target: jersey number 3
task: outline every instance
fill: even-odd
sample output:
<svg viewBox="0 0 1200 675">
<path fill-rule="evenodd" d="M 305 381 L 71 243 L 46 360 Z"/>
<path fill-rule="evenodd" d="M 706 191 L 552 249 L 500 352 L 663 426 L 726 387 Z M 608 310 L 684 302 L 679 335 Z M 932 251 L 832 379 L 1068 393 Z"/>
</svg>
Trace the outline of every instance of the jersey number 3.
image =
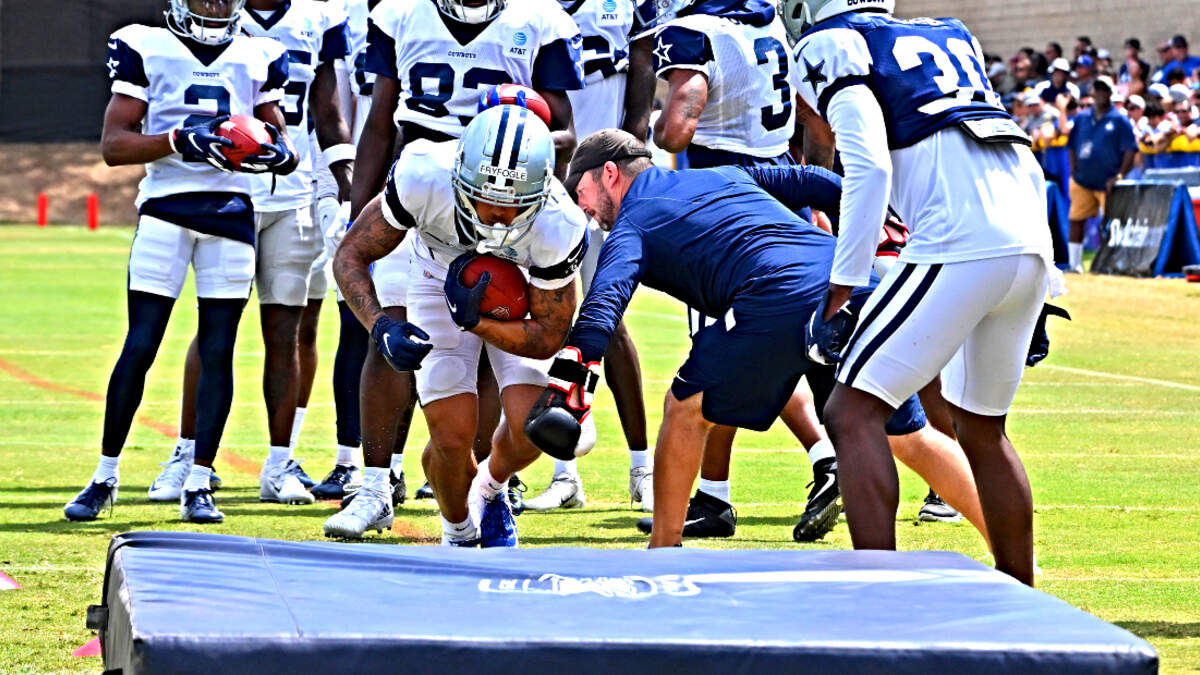
<svg viewBox="0 0 1200 675">
<path fill-rule="evenodd" d="M 786 125 L 791 118 L 792 102 L 792 93 L 788 79 L 790 58 L 787 51 L 779 41 L 772 37 L 760 37 L 754 41 L 753 45 L 758 65 L 777 64 L 778 71 L 772 74 L 773 89 L 779 93 L 781 100 L 780 109 L 776 110 L 775 104 L 763 107 L 761 111 L 762 126 L 768 131 L 774 131 Z"/>
<path fill-rule="evenodd" d="M 893 48 L 893 55 L 899 67 L 905 71 L 920 67 L 923 63 L 922 54 L 932 56 L 933 63 L 940 72 L 933 76 L 934 83 L 945 96 L 921 106 L 918 110 L 929 115 L 935 115 L 956 107 L 977 103 L 986 103 L 1000 108 L 999 98 L 983 77 L 983 68 L 971 44 L 960 38 L 948 38 L 944 49 L 925 37 L 916 34 L 898 37 Z"/>
</svg>

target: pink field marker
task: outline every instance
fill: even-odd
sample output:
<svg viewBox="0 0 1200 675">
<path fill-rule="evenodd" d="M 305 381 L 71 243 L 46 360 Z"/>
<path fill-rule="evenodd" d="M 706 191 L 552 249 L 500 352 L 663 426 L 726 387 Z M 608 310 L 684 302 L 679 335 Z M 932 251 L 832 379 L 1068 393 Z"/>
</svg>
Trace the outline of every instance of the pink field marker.
<svg viewBox="0 0 1200 675">
<path fill-rule="evenodd" d="M 22 588 L 16 581 L 2 572 L 0 572 L 0 591 L 5 590 L 18 590 Z"/>
<path fill-rule="evenodd" d="M 101 648 L 98 636 L 97 637 L 84 644 L 72 653 L 72 656 L 79 657 L 101 656 Z"/>
</svg>

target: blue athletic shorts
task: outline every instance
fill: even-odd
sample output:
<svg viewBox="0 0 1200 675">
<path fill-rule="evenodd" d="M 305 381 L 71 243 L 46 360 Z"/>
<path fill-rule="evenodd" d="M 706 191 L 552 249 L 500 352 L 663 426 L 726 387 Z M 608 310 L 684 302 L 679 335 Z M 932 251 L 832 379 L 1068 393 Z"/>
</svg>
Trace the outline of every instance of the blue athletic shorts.
<svg viewBox="0 0 1200 675">
<path fill-rule="evenodd" d="M 901 405 L 888 420 L 885 432 L 890 436 L 902 436 L 921 430 L 927 425 L 927 418 L 918 396 L 914 394 Z M 819 420 L 824 424 L 824 409 L 836 381 L 836 367 L 814 365 L 805 375 L 813 394 Z"/>
</svg>

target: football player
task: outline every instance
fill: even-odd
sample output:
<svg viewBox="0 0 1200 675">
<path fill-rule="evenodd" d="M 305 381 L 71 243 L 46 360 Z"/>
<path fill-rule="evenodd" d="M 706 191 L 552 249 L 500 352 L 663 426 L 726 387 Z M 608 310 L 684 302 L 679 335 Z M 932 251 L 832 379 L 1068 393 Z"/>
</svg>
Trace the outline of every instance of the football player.
<svg viewBox="0 0 1200 675">
<path fill-rule="evenodd" d="M 804 101 L 830 123 L 845 172 L 839 239 L 828 287 L 811 321 L 809 347 L 823 362 L 839 362 L 838 383 L 827 407 L 827 424 L 845 470 L 841 483 L 854 547 L 894 550 L 898 484 L 882 428 L 896 406 L 942 373 L 942 390 L 975 477 L 997 568 L 1028 584 L 1033 584 L 1032 499 L 1024 469 L 1005 433 L 1006 415 L 1015 394 L 1047 289 L 1059 293 L 1062 282 L 1053 265 L 1042 172 L 1028 147 L 1030 140 L 1007 114 L 987 79 L 981 46 L 962 23 L 954 19 L 894 19 L 894 0 L 788 0 L 783 11 L 791 33 L 798 38 L 794 53 L 796 67 L 806 73 L 798 90 Z M 870 260 L 880 218 L 889 204 L 914 228 L 904 253 L 859 314 L 846 308 L 849 297 L 870 280 Z"/>
<path fill-rule="evenodd" d="M 610 230 L 593 283 L 565 346 L 551 369 L 551 382 L 527 420 L 528 437 L 551 456 L 570 458 L 586 451 L 582 424 L 590 419 L 590 407 L 605 344 L 639 283 L 659 289 L 720 320 L 696 331 L 688 361 L 680 368 L 668 394 L 656 449 L 655 507 L 651 547 L 679 545 L 687 517 L 687 496 L 699 469 L 705 438 L 716 425 L 766 430 L 787 404 L 801 376 L 823 369 L 812 366 L 800 337 L 820 297 L 833 257 L 835 238 L 795 215 L 805 205 L 837 217 L 840 181 L 834 173 L 815 167 L 779 166 L 726 167 L 672 172 L 654 168 L 644 144 L 623 131 L 605 130 L 584 139 L 576 153 L 568 180 L 585 212 Z M 856 301 L 865 301 L 870 288 L 856 289 Z M 938 475 L 925 475 L 939 488 L 946 482 Z M 780 341 L 779 336 L 792 334 L 798 339 Z"/>
<path fill-rule="evenodd" d="M 504 490 L 509 478 L 539 455 L 525 436 L 522 424 L 548 380 L 549 359 L 562 343 L 576 306 L 575 277 L 587 245 L 586 218 L 553 175 L 554 145 L 548 127 L 527 108 L 501 104 L 481 112 L 467 125 L 461 140 L 436 143 L 422 139 L 408 144 L 391 170 L 383 194 L 372 200 L 347 234 L 334 259 L 334 274 L 348 302 L 371 333 L 377 351 L 395 370 L 414 373 L 433 448 L 423 455 L 423 464 L 442 512 L 443 544 L 458 546 L 517 546 L 518 538 Z M 481 252 L 514 262 L 528 273 L 530 318 L 503 322 L 480 315 L 480 302 L 490 277 L 485 273 L 473 288 L 464 287 L 459 274 Z M 365 530 L 389 528 L 394 518 L 387 483 L 388 465 L 373 466 L 369 456 L 363 486 L 347 507 L 324 523 L 327 536 L 360 537 Z M 408 287 L 408 322 L 391 318 L 383 309 L 368 267 L 411 237 L 415 269 Z M 491 456 L 477 467 L 472 451 L 477 421 L 477 364 L 485 349 L 498 384 L 507 422 L 496 430 Z"/>
<path fill-rule="evenodd" d="M 366 203 L 379 193 L 396 150 L 419 138 L 441 141 L 456 139 L 478 111 L 479 96 L 496 84 L 513 83 L 535 88 L 550 106 L 557 153 L 568 158 L 575 139 L 569 130 L 573 113 L 566 92 L 583 87 L 578 28 L 554 0 L 527 0 L 509 5 L 505 0 L 396 0 L 378 5 L 370 13 L 364 70 L 375 75 L 371 106 L 358 147 L 351 213 L 355 218 Z M 360 401 L 363 448 L 366 466 L 378 466 L 387 456 L 399 472 L 401 440 L 407 433 L 416 401 L 411 374 L 395 372 L 374 350 L 368 350 L 362 370 Z M 375 265 L 374 272 L 382 306 L 397 320 L 404 320 L 412 243 L 405 243 Z M 481 385 L 480 436 L 475 448 L 481 455 L 490 450 L 491 431 L 499 421 L 500 411 L 495 386 Z M 427 486 L 416 491 L 416 498 L 433 497 Z"/>
<path fill-rule="evenodd" d="M 665 4 L 649 0 L 639 10 L 651 33 L 655 72 L 668 83 L 667 100 L 654 128 L 654 142 L 670 152 L 685 153 L 688 167 L 701 168 L 728 165 L 790 165 L 789 142 L 795 128 L 794 75 L 786 45 L 787 34 L 776 15 L 774 4 L 765 0 L 674 0 Z M 813 469 L 814 485 L 795 535 L 799 541 L 811 541 L 824 535 L 837 522 L 837 467 L 832 448 L 816 416 L 813 401 L 804 388 L 798 388 L 784 411 L 784 419 L 805 446 Z M 686 537 L 732 537 L 736 528 L 736 514 L 731 504 L 729 466 L 736 428 L 718 427 L 707 437 L 700 482 L 690 507 Z M 719 320 L 689 310 L 691 333 Z M 914 413 L 900 431 L 914 431 L 919 420 Z M 650 532 L 649 518 L 637 523 L 643 532 Z M 799 215 L 810 220 L 807 209 Z"/>
<path fill-rule="evenodd" d="M 285 47 L 289 61 L 289 78 L 281 104 L 290 139 L 295 141 L 299 163 L 297 170 L 286 177 L 259 176 L 252 183 L 257 237 L 256 274 L 264 348 L 263 391 L 267 409 L 270 446 L 260 477 L 260 500 L 303 505 L 315 500 L 308 490 L 312 482 L 292 458 L 294 439 L 303 421 L 303 412 L 297 414 L 301 383 L 298 344 L 301 319 L 309 302 L 309 284 L 313 264 L 323 249 L 323 238 L 312 217 L 314 164 L 315 156 L 309 131 L 311 125 L 325 150 L 324 157 L 343 195 L 348 198 L 354 151 L 338 100 L 334 64 L 348 54 L 345 17 L 336 6 L 314 0 L 250 0 L 241 15 L 240 29 L 248 35 L 273 39 Z M 190 457 L 188 439 L 193 412 L 185 406 L 181 415 L 181 437 L 170 460 L 150 489 L 151 500 L 176 500 Z M 199 372 L 199 357 L 194 340 L 189 350 L 188 366 L 192 373 Z M 185 372 L 185 386 L 194 378 Z M 194 403 L 195 399 L 185 394 L 184 401 Z"/>
<path fill-rule="evenodd" d="M 579 138 L 605 128 L 622 128 L 645 140 L 649 130 L 649 116 L 655 88 L 649 37 L 631 42 L 631 36 L 639 27 L 634 0 L 560 0 L 564 10 L 571 15 L 582 33 L 584 89 L 569 92 L 574 118 L 574 131 Z M 629 494 L 632 502 L 641 503 L 642 510 L 653 510 L 652 457 L 648 447 L 640 365 L 632 338 L 622 322 L 614 335 L 604 361 L 606 378 L 610 384 L 630 454 Z M 542 495 L 525 501 L 525 509 L 539 511 L 585 506 L 586 498 L 575 460 L 555 460 L 551 482 Z M 585 293 L 592 279 L 605 232 L 594 222 L 589 224 L 589 250 L 580 270 Z"/>
<path fill-rule="evenodd" d="M 219 125 L 231 115 L 252 115 L 266 122 L 272 140 L 240 163 L 241 172 L 287 176 L 298 164 L 281 107 L 289 71 L 287 52 L 276 41 L 238 36 L 242 0 L 171 0 L 165 29 L 132 24 L 115 32 L 108 41 L 108 67 L 113 94 L 105 114 L 100 148 L 107 165 L 146 164 L 147 175 L 138 188 L 139 222 L 129 257 L 128 296 L 129 330 L 108 386 L 101 458 L 89 485 L 64 508 L 69 520 L 91 520 L 117 497 L 119 456 L 143 392 L 145 376 L 155 358 L 171 312 L 191 265 L 195 271 L 199 313 L 197 345 L 202 364 L 198 379 L 194 447 L 189 446 L 185 470 L 176 493 L 182 519 L 206 524 L 224 519 L 213 501 L 209 477 L 232 400 L 233 374 L 232 354 L 237 327 L 253 279 L 255 260 L 251 177 L 234 171 L 235 166 L 223 153 L 233 142 L 217 134 Z"/>
</svg>

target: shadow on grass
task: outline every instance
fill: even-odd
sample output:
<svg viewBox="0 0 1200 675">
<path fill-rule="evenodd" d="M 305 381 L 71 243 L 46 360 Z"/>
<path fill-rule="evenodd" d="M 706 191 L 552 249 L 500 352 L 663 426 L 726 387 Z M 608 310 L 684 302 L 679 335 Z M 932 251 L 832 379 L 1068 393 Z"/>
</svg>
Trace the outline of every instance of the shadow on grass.
<svg viewBox="0 0 1200 675">
<path fill-rule="evenodd" d="M 521 535 L 520 540 L 522 547 L 527 545 L 534 546 L 610 546 L 614 544 L 637 544 L 645 547 L 647 540 L 646 535 L 635 534 L 631 536 L 615 536 L 607 535 L 590 537 L 586 536 L 563 536 L 559 535 L 542 537 Z"/>
<path fill-rule="evenodd" d="M 1146 639 L 1157 638 L 1177 639 L 1192 638 L 1200 638 L 1200 622 L 1192 622 L 1188 623 L 1157 621 L 1114 621 L 1115 624 Z"/>
</svg>

